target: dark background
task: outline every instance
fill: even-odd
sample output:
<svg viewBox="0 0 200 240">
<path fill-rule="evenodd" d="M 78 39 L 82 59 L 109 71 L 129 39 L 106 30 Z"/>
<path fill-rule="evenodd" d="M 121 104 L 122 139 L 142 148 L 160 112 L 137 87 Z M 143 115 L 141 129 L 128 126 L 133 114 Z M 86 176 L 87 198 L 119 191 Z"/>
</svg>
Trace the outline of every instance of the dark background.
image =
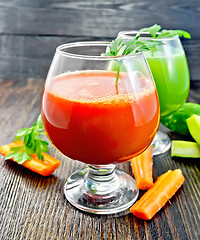
<svg viewBox="0 0 200 240">
<path fill-rule="evenodd" d="M 200 62 L 199 58 L 200 52 L 200 0 L 177 0 L 156 0 L 152 1 L 146 0 L 141 1 L 131 0 L 109 0 L 92 0 L 88 1 L 80 0 L 63 1 L 59 0 L 0 0 L 0 79 L 5 80 L 17 80 L 22 81 L 31 78 L 40 78 L 45 80 L 46 75 L 56 47 L 61 44 L 74 41 L 91 40 L 110 40 L 116 37 L 117 33 L 122 30 L 134 29 L 138 29 L 152 25 L 156 23 L 167 29 L 180 29 L 185 30 L 191 33 L 192 39 L 183 41 L 183 45 L 188 59 L 192 81 L 200 80 L 199 76 L 200 70 L 199 71 Z"/>
</svg>

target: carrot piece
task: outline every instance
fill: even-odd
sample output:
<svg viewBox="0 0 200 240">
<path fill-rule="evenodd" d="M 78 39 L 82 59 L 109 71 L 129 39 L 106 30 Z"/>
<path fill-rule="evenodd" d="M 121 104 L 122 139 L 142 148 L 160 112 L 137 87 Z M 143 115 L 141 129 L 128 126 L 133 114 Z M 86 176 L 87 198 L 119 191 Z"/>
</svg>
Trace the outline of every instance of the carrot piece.
<svg viewBox="0 0 200 240">
<path fill-rule="evenodd" d="M 61 163 L 62 162 L 45 153 L 43 153 L 44 159 L 44 161 L 43 161 L 39 159 L 38 158 L 36 154 L 33 154 L 31 159 L 26 161 L 22 164 L 21 165 L 43 176 L 47 176 L 51 175 L 60 165 Z M 11 148 L 15 147 L 19 147 L 23 145 L 23 141 L 16 141 L 18 142 L 11 143 L 6 145 L 0 146 L 0 153 L 5 156 L 9 153 Z M 9 159 L 15 162 L 14 159 Z"/>
<path fill-rule="evenodd" d="M 146 149 L 142 154 L 131 159 L 131 165 L 132 171 L 136 181 L 136 188 L 143 190 L 146 190 L 153 186 L 153 181 L 152 173 L 153 159 L 153 147 L 152 145 Z"/>
<path fill-rule="evenodd" d="M 173 171 L 170 170 L 167 172 L 161 175 L 154 184 L 130 209 L 130 210 L 135 216 L 144 220 L 150 220 L 166 203 L 175 193 L 180 187 L 183 183 L 184 181 L 184 177 L 181 170 L 177 169 Z"/>
</svg>

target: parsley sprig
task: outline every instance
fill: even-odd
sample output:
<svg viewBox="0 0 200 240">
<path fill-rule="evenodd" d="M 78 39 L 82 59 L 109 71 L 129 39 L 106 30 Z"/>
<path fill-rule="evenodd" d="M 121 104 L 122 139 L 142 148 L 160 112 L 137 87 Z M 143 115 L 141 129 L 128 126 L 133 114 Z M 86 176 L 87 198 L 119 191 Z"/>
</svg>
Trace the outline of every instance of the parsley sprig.
<svg viewBox="0 0 200 240">
<path fill-rule="evenodd" d="M 12 158 L 20 164 L 24 163 L 26 160 L 30 160 L 32 154 L 36 153 L 39 159 L 44 160 L 44 158 L 42 154 L 42 152 L 48 152 L 49 148 L 48 147 L 48 142 L 45 141 L 41 139 L 40 135 L 45 135 L 43 126 L 40 114 L 36 122 L 37 123 L 34 123 L 32 127 L 28 128 L 23 128 L 17 131 L 15 139 L 15 141 L 23 140 L 23 146 L 19 147 L 11 148 L 10 153 L 6 155 L 5 159 L 9 159 Z"/>
<path fill-rule="evenodd" d="M 146 32 L 150 33 L 150 35 L 154 38 L 167 38 L 172 37 L 176 35 L 179 35 L 177 36 L 182 37 L 190 39 L 191 37 L 191 35 L 187 32 L 183 30 L 167 30 L 165 29 L 161 30 L 161 26 L 157 24 L 154 24 L 154 25 L 147 28 L 144 28 L 140 29 L 140 32 Z"/>
<path fill-rule="evenodd" d="M 152 40 L 141 40 L 140 38 L 140 34 L 137 34 L 133 39 L 129 39 L 125 41 L 121 38 L 117 38 L 111 42 L 110 47 L 109 45 L 104 56 L 119 56 L 128 55 L 132 53 L 136 53 L 150 50 L 151 49 L 156 47 L 157 46 L 163 44 Z"/>
<path fill-rule="evenodd" d="M 140 34 L 137 34 L 133 39 L 129 39 L 125 41 L 121 38 L 117 38 L 111 42 L 111 44 L 107 47 L 106 52 L 104 55 L 105 56 L 120 56 L 127 55 L 140 52 L 151 50 L 156 48 L 156 46 L 163 44 L 156 41 L 150 40 L 141 40 L 140 38 Z M 116 58 L 115 60 L 118 64 L 117 70 L 116 83 L 117 84 L 119 79 L 119 75 L 121 64 L 122 62 Z"/>
</svg>

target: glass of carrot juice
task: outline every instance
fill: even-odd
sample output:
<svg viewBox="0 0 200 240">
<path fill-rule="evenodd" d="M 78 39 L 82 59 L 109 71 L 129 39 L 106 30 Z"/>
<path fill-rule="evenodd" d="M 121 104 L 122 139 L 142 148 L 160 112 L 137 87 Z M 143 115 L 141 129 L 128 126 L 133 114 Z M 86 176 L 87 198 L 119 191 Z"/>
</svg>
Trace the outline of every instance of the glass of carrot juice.
<svg viewBox="0 0 200 240">
<path fill-rule="evenodd" d="M 140 154 L 150 145 L 158 129 L 160 116 L 159 102 L 155 85 L 150 73 L 148 65 L 143 54 L 139 53 L 133 55 L 110 57 L 102 55 L 106 48 L 111 43 L 105 42 L 77 42 L 62 45 L 56 48 L 56 52 L 49 70 L 46 81 L 42 101 L 42 120 L 46 133 L 52 144 L 66 156 L 74 160 L 77 160 L 87 164 L 87 168 L 73 173 L 67 180 L 64 187 L 64 193 L 68 201 L 76 207 L 84 211 L 99 214 L 109 214 L 124 211 L 132 205 L 138 196 L 138 189 L 136 189 L 134 179 L 126 173 L 118 169 L 114 169 L 117 164 L 127 161 L 132 157 Z M 118 72 L 108 69 L 112 63 L 119 64 L 122 70 Z"/>
</svg>

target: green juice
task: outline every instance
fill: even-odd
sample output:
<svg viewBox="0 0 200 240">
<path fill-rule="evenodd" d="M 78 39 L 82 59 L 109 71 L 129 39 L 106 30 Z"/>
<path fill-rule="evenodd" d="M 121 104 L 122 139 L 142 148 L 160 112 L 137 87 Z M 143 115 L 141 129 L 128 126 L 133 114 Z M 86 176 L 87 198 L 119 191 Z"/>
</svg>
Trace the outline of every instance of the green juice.
<svg viewBox="0 0 200 240">
<path fill-rule="evenodd" d="M 190 86 L 189 75 L 189 71 L 185 54 L 183 51 L 179 51 L 161 56 L 164 54 L 157 52 L 151 52 L 145 53 L 148 62 L 154 79 L 159 97 L 160 105 L 161 117 L 168 115 L 176 111 L 180 107 L 181 107 L 186 100 L 188 95 Z"/>
<path fill-rule="evenodd" d="M 161 48 L 155 51 L 151 51 L 143 52 L 147 60 L 153 76 L 156 86 L 159 98 L 160 106 L 160 113 L 162 117 L 172 114 L 174 112 L 184 104 L 187 98 L 189 92 L 190 84 L 189 71 L 187 62 L 185 54 L 182 49 L 168 48 L 164 50 Z M 106 68 L 108 70 L 116 71 L 120 65 L 120 72 L 124 72 L 128 70 L 133 72 L 135 71 L 140 73 L 145 76 L 148 76 L 148 73 L 144 71 L 142 67 L 143 65 L 139 62 L 131 66 L 130 61 L 127 66 L 125 61 L 123 64 L 117 63 L 117 61 L 111 61 Z"/>
</svg>

